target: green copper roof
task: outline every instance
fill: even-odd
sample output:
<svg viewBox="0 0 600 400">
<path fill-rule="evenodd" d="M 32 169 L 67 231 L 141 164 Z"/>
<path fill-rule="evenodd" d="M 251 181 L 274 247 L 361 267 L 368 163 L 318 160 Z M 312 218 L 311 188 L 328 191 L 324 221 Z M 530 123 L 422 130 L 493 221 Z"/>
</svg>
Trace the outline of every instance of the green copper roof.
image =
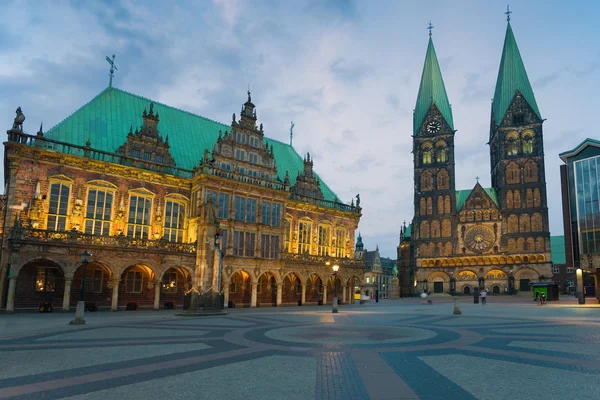
<svg viewBox="0 0 600 400">
<path fill-rule="evenodd" d="M 553 264 L 566 264 L 566 252 L 565 245 L 564 236 L 550 236 L 551 246 L 551 252 L 552 260 Z"/>
<path fill-rule="evenodd" d="M 424 65 L 416 104 L 413 116 L 413 126 L 414 134 L 416 134 L 423 122 L 429 110 L 432 103 L 434 103 L 452 130 L 454 130 L 453 120 L 451 108 L 446 92 L 439 64 L 431 37 L 430 36 Z"/>
<path fill-rule="evenodd" d="M 404 232 L 404 237 L 408 239 L 410 239 L 411 238 L 412 224 L 409 224 L 406 228 Z"/>
<path fill-rule="evenodd" d="M 154 111 L 158 113 L 160 120 L 157 128 L 164 139 L 168 136 L 171 154 L 175 159 L 177 167 L 190 170 L 199 163 L 205 149 L 212 150 L 217 139 L 219 131 L 231 130 L 231 126 L 227 125 L 112 87 L 108 87 L 90 101 L 44 134 L 46 138 L 84 146 L 89 134 L 92 148 L 114 153 L 126 140 L 131 125 L 134 129 L 142 126 L 142 111 L 148 109 L 151 102 L 154 103 Z M 290 146 L 276 140 L 265 138 L 268 144 L 273 146 L 279 178 L 283 181 L 286 171 L 289 171 L 290 184 L 295 184 L 297 174 L 304 171 L 303 158 Z M 318 177 L 325 200 L 339 201 L 339 197 Z"/>
<path fill-rule="evenodd" d="M 536 102 L 533 91 L 524 66 L 510 23 L 508 23 L 496 86 L 493 100 L 492 109 L 496 124 L 500 125 L 504 116 L 514 97 L 517 90 L 521 93 L 529 105 L 539 118 L 542 119 L 541 115 Z"/>
<path fill-rule="evenodd" d="M 465 190 L 456 190 L 456 207 L 457 211 L 461 209 L 464 204 L 466 200 L 473 190 L 474 189 L 469 189 Z M 495 190 L 492 188 L 483 188 L 486 193 L 487 193 L 494 203 L 498 206 L 498 202 Z"/>
</svg>

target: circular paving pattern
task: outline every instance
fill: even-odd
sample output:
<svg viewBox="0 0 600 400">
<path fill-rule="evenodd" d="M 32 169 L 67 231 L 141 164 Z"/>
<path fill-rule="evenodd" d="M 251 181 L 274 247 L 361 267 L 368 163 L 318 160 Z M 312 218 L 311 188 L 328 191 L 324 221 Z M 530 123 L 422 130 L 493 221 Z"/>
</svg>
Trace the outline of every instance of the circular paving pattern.
<svg viewBox="0 0 600 400">
<path fill-rule="evenodd" d="M 264 335 L 271 339 L 286 342 L 309 344 L 318 344 L 327 343 L 334 346 L 345 345 L 391 345 L 402 343 L 421 341 L 431 339 L 437 336 L 437 333 L 433 331 L 414 327 L 400 326 L 395 327 L 391 326 L 336 325 L 310 325 L 291 327 L 276 328 L 265 332 Z"/>
</svg>

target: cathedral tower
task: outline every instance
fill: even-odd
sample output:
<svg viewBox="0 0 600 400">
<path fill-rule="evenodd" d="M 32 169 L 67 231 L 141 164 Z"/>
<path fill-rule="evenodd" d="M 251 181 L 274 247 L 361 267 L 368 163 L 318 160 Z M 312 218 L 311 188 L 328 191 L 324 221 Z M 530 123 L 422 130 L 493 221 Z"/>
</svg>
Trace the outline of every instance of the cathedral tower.
<svg viewBox="0 0 600 400">
<path fill-rule="evenodd" d="M 544 253 L 544 259 L 535 261 L 550 261 L 549 242 L 549 228 L 546 189 L 542 127 L 543 121 L 529 80 L 508 18 L 507 28 L 497 81 L 492 105 L 490 135 L 491 183 L 498 196 L 500 212 L 502 216 L 503 233 L 501 246 L 506 253 Z"/>
<path fill-rule="evenodd" d="M 414 199 L 415 215 L 413 220 L 415 257 L 419 266 L 419 257 L 438 257 L 452 255 L 456 246 L 453 233 L 456 227 L 456 194 L 455 190 L 454 127 L 451 107 L 448 99 L 438 61 L 430 33 L 429 41 L 413 118 L 413 145 L 414 167 Z"/>
</svg>

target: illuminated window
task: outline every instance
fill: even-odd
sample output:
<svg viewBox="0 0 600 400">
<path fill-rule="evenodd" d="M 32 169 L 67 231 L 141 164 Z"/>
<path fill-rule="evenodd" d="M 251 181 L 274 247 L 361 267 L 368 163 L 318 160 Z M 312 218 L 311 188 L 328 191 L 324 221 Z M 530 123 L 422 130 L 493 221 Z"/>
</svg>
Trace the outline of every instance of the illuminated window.
<svg viewBox="0 0 600 400">
<path fill-rule="evenodd" d="M 299 221 L 299 233 L 298 254 L 310 253 L 310 241 L 312 230 L 312 223 L 308 221 Z"/>
<path fill-rule="evenodd" d="M 336 231 L 336 239 L 335 246 L 336 256 L 337 258 L 341 258 L 345 257 L 345 250 L 346 234 L 346 230 L 343 228 L 337 228 Z"/>
<path fill-rule="evenodd" d="M 256 234 L 252 233 L 239 231 L 235 231 L 234 234 L 234 245 L 233 243 L 234 256 L 254 257 L 255 253 L 254 249 L 255 247 L 255 240 Z"/>
<path fill-rule="evenodd" d="M 261 237 L 261 250 L 263 258 L 274 259 L 279 259 L 279 236 L 263 234 Z"/>
<path fill-rule="evenodd" d="M 128 228 L 127 235 L 130 237 L 147 239 L 150 228 L 150 219 L 152 199 L 135 195 L 131 195 L 129 203 Z"/>
<path fill-rule="evenodd" d="M 558 274 L 560 272 L 559 267 L 555 266 L 553 266 L 552 270 L 553 274 Z"/>
<path fill-rule="evenodd" d="M 42 267 L 37 269 L 36 283 L 35 290 L 37 292 L 55 292 L 55 278 L 56 270 L 53 268 L 44 268 Z"/>
<path fill-rule="evenodd" d="M 331 229 L 329 225 L 319 225 L 318 238 L 318 253 L 320 256 L 329 255 L 331 234 Z"/>
<path fill-rule="evenodd" d="M 517 155 L 519 151 L 519 144 L 518 137 L 519 139 L 518 133 L 513 131 L 509 133 L 506 137 L 506 149 L 507 155 L 511 156 L 512 155 Z"/>
<path fill-rule="evenodd" d="M 534 141 L 534 136 L 532 131 L 526 131 L 522 134 L 523 146 L 523 153 L 525 154 L 529 154 L 533 153 Z"/>
<path fill-rule="evenodd" d="M 66 223 L 68 206 L 70 191 L 70 185 L 63 183 L 52 183 L 50 187 L 50 197 L 47 224 L 47 230 L 63 231 L 66 230 Z"/>
<path fill-rule="evenodd" d="M 162 282 L 162 292 L 165 293 L 176 293 L 177 291 L 177 273 L 175 272 L 169 272 L 164 274 Z"/>
<path fill-rule="evenodd" d="M 427 165 L 427 164 L 431 164 L 433 160 L 432 161 L 433 149 L 431 143 L 426 143 L 421 147 L 422 157 L 422 164 Z"/>
<path fill-rule="evenodd" d="M 110 222 L 112 218 L 113 192 L 100 189 L 94 189 L 90 188 L 88 191 L 85 225 L 85 233 L 99 235 L 108 235 L 110 232 Z"/>
<path fill-rule="evenodd" d="M 167 200 L 165 209 L 164 230 L 164 239 L 175 242 L 179 242 L 183 241 L 184 231 L 184 223 L 185 209 L 184 204 L 170 200 Z"/>
<path fill-rule="evenodd" d="M 292 237 L 292 217 L 288 216 L 286 219 L 285 234 L 285 247 L 287 252 L 291 253 L 291 242 L 290 238 Z"/>
</svg>

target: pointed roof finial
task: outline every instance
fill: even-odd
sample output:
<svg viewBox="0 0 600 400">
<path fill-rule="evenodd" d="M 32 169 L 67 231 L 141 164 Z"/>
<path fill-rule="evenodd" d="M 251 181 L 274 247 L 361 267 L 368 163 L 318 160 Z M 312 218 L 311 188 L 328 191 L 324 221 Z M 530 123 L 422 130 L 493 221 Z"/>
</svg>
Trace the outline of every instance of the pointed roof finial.
<svg viewBox="0 0 600 400">
<path fill-rule="evenodd" d="M 476 181 L 477 185 L 479 182 L 479 178 L 480 177 L 476 176 Z"/>
<path fill-rule="evenodd" d="M 106 57 L 107 62 L 111 65 L 110 70 L 109 78 L 110 76 L 109 83 L 109 87 L 112 87 L 112 83 L 114 72 L 115 70 L 119 70 L 118 69 L 114 62 L 115 58 L 115 56 L 113 53 L 112 58 L 112 59 L 107 56 Z"/>
<path fill-rule="evenodd" d="M 427 28 L 429 31 L 429 35 L 431 38 L 432 34 L 432 30 L 434 27 L 431 22 L 432 21 L 430 21 Z"/>
<path fill-rule="evenodd" d="M 507 9 L 505 13 L 504 13 L 507 17 L 507 21 L 510 22 L 510 14 L 512 14 L 512 11 L 510 11 L 509 6 L 510 5 L 507 5 Z"/>
<path fill-rule="evenodd" d="M 38 136 L 42 136 L 44 135 L 43 132 L 43 123 L 41 123 L 40 126 L 39 131 L 37 133 Z"/>
<path fill-rule="evenodd" d="M 247 90 L 248 98 L 248 102 L 251 102 L 251 94 L 250 90 L 251 86 L 252 85 L 248 84 L 248 92 Z"/>
</svg>

